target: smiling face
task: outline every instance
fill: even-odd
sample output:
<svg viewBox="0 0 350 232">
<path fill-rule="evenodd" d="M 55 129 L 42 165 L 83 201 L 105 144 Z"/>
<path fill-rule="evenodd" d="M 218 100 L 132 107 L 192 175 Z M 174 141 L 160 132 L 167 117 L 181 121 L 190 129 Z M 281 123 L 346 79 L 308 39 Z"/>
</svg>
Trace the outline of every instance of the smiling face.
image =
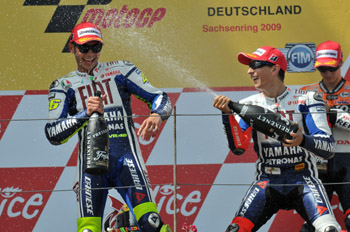
<svg viewBox="0 0 350 232">
<path fill-rule="evenodd" d="M 273 70 L 273 66 L 271 65 L 262 65 L 256 66 L 254 63 L 257 61 L 252 61 L 248 70 L 248 74 L 249 74 L 254 84 L 254 87 L 258 89 L 264 90 L 265 89 L 270 85 L 272 84 L 275 78 L 272 74 Z"/>
<path fill-rule="evenodd" d="M 280 68 L 278 65 L 263 65 L 257 66 L 252 63 L 251 62 L 249 69 L 248 68 L 248 73 L 253 82 L 255 88 L 263 92 L 266 96 L 271 97 L 276 97 L 278 96 L 284 91 L 285 87 L 283 82 L 279 77 L 278 75 Z"/>
<path fill-rule="evenodd" d="M 70 52 L 74 54 L 77 63 L 78 69 L 78 71 L 88 73 L 92 74 L 91 73 L 91 71 L 97 66 L 99 57 L 101 52 L 95 53 L 91 50 L 93 49 L 89 49 L 87 53 L 82 53 L 77 46 L 72 43 L 70 43 L 69 46 Z M 96 44 L 100 42 L 96 41 L 89 41 L 91 42 L 87 42 L 86 45 L 91 46 Z"/>
</svg>

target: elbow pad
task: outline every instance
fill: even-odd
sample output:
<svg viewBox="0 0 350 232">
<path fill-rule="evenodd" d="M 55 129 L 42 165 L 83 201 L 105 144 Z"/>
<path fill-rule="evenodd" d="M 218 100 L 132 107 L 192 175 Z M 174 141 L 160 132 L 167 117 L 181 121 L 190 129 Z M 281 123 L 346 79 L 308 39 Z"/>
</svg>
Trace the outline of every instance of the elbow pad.
<svg viewBox="0 0 350 232">
<path fill-rule="evenodd" d="M 233 115 L 230 115 L 229 117 L 230 131 L 227 131 L 227 135 L 231 137 L 231 141 L 227 142 L 229 143 L 229 147 L 232 152 L 237 155 L 239 155 L 243 154 L 248 147 L 250 142 L 251 136 L 251 132 L 252 128 L 250 127 L 246 130 L 243 132 L 239 124 Z"/>
</svg>

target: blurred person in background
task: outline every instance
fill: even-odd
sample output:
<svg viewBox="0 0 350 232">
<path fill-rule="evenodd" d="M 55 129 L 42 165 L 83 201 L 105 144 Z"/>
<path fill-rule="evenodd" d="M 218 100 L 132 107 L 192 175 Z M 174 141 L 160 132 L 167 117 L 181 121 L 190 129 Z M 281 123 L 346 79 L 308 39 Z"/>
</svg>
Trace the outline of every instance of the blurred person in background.
<svg viewBox="0 0 350 232">
<path fill-rule="evenodd" d="M 333 192 L 337 193 L 342 208 L 344 213 L 344 220 L 347 231 L 350 231 L 350 143 L 350 82 L 346 81 L 341 75 L 341 67 L 343 63 L 343 56 L 340 44 L 334 41 L 327 41 L 320 44 L 316 49 L 316 59 L 314 67 L 318 70 L 322 78 L 320 82 L 303 87 L 301 90 L 317 92 L 324 101 L 328 112 L 328 119 L 336 144 L 334 157 L 326 162 L 318 161 L 320 179 L 324 183 L 330 202 L 333 196 Z M 307 223 L 302 226 L 301 232 L 310 232 L 315 231 L 314 227 Z"/>
</svg>

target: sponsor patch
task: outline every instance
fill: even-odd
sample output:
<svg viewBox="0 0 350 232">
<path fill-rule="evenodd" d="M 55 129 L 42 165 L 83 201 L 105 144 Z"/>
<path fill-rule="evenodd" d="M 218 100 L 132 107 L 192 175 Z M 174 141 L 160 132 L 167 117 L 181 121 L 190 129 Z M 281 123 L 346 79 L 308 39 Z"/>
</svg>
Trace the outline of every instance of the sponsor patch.
<svg viewBox="0 0 350 232">
<path fill-rule="evenodd" d="M 316 59 L 323 58 L 330 58 L 337 59 L 338 55 L 338 51 L 334 50 L 319 50 L 321 51 L 317 51 L 316 54 Z"/>
<path fill-rule="evenodd" d="M 273 54 L 269 59 L 270 60 L 274 62 L 276 62 L 278 60 L 278 56 L 277 56 Z"/>
<path fill-rule="evenodd" d="M 100 30 L 98 30 L 95 28 L 84 28 L 82 29 L 81 29 L 77 31 L 78 35 L 78 37 L 80 37 L 90 35 L 101 37 L 101 35 L 99 31 Z"/>
<path fill-rule="evenodd" d="M 281 174 L 281 169 L 276 167 L 265 167 L 265 172 L 266 174 L 279 175 Z"/>
<path fill-rule="evenodd" d="M 338 99 L 338 96 L 336 95 L 330 95 L 330 94 L 326 96 L 326 99 L 329 100 L 334 100 Z"/>
<path fill-rule="evenodd" d="M 71 82 L 65 79 L 63 81 L 62 79 L 61 86 L 66 90 L 67 90 L 72 86 Z"/>
<path fill-rule="evenodd" d="M 147 78 L 144 74 L 143 72 L 142 74 L 143 84 L 144 84 L 149 82 Z"/>
<path fill-rule="evenodd" d="M 323 107 L 316 107 L 316 111 L 319 112 L 325 112 L 325 108 Z"/>
<path fill-rule="evenodd" d="M 342 92 L 338 95 L 343 98 L 350 97 L 350 92 Z"/>
<path fill-rule="evenodd" d="M 303 163 L 295 165 L 295 169 L 296 171 L 300 171 L 305 169 L 305 163 Z"/>
<path fill-rule="evenodd" d="M 259 48 L 254 52 L 252 53 L 254 54 L 258 54 L 256 55 L 261 56 L 267 51 L 265 49 Z"/>
</svg>

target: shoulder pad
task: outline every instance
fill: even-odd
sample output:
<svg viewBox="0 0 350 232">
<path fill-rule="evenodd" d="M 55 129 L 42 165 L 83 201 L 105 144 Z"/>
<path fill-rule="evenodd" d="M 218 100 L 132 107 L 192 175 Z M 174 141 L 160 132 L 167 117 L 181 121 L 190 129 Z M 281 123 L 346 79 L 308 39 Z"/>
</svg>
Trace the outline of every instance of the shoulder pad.
<svg viewBox="0 0 350 232">
<path fill-rule="evenodd" d="M 58 80 L 54 80 L 56 81 L 53 81 L 50 85 L 49 89 L 51 89 L 57 87 L 59 85 L 59 81 Z"/>
<path fill-rule="evenodd" d="M 323 101 L 323 98 L 321 93 L 317 92 L 315 92 L 313 96 L 313 98 L 317 101 Z"/>
<path fill-rule="evenodd" d="M 123 65 L 129 66 L 133 66 L 134 64 L 132 62 L 128 61 L 121 61 L 125 64 Z"/>
</svg>

